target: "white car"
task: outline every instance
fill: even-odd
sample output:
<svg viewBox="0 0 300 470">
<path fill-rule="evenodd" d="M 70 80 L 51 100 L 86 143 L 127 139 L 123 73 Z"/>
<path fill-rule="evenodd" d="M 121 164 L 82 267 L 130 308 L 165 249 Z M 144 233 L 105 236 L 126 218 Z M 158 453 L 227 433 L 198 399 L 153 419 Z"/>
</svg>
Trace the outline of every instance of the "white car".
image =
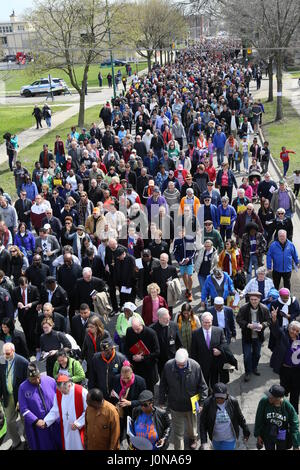
<svg viewBox="0 0 300 470">
<path fill-rule="evenodd" d="M 20 95 L 26 97 L 31 97 L 37 95 L 48 94 L 50 91 L 50 85 L 49 78 L 42 78 L 35 81 L 30 85 L 26 85 L 22 87 L 20 91 Z M 58 95 L 62 94 L 68 90 L 67 84 L 63 79 L 57 78 L 51 78 L 51 90 L 54 94 L 58 94 Z"/>
</svg>

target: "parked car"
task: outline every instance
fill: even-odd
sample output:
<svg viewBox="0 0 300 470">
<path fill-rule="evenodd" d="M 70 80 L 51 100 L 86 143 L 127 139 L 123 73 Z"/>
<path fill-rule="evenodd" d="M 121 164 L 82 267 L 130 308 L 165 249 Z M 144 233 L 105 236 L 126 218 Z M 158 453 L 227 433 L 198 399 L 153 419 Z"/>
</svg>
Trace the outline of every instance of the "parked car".
<svg viewBox="0 0 300 470">
<path fill-rule="evenodd" d="M 114 60 L 114 65 L 117 66 L 126 66 L 124 65 L 128 64 L 128 62 L 123 60 L 115 59 Z M 104 61 L 99 65 L 103 67 L 106 66 L 111 66 L 111 61 L 112 60 L 108 59 Z"/>
<path fill-rule="evenodd" d="M 26 85 L 21 88 L 20 92 L 21 96 L 29 97 L 37 95 L 46 94 L 50 92 L 50 84 L 48 78 L 42 78 L 35 81 L 30 85 Z M 60 95 L 67 91 L 68 89 L 66 82 L 62 79 L 58 78 L 51 78 L 51 89 L 54 94 Z"/>
<path fill-rule="evenodd" d="M 3 62 L 16 62 L 16 55 L 7 55 L 3 58 Z"/>
</svg>

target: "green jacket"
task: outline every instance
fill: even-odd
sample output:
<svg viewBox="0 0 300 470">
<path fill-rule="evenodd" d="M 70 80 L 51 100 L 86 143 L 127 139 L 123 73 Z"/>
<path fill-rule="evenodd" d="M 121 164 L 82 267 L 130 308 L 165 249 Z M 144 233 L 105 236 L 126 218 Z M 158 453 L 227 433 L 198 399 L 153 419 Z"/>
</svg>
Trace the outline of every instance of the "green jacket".
<svg viewBox="0 0 300 470">
<path fill-rule="evenodd" d="M 131 323 L 131 321 L 129 325 L 129 321 L 126 318 L 124 313 L 121 313 L 118 317 L 116 327 L 116 331 L 119 337 L 122 338 L 126 336 L 126 332 Z M 134 312 L 132 317 L 130 318 L 138 318 L 141 320 L 142 320 L 144 326 L 144 322 L 142 318 L 138 313 Z"/>
<path fill-rule="evenodd" d="M 73 383 L 78 383 L 82 382 L 85 378 L 85 374 L 83 369 L 79 361 L 72 358 L 69 358 L 67 368 L 69 375 L 72 379 Z M 58 375 L 60 367 L 58 361 L 56 361 L 53 368 L 53 375 L 54 379 L 56 379 Z"/>
<path fill-rule="evenodd" d="M 221 236 L 219 231 L 213 228 L 212 232 L 208 233 L 204 227 L 204 240 L 203 244 L 207 239 L 212 240 L 213 245 L 218 251 L 219 254 L 223 249 L 224 247 L 224 244 Z"/>
<path fill-rule="evenodd" d="M 299 421 L 298 416 L 294 408 L 286 398 L 283 399 L 282 406 L 279 408 L 271 405 L 267 396 L 265 396 L 260 401 L 256 412 L 254 434 L 255 438 L 259 436 L 264 440 L 269 441 L 273 439 L 270 436 L 270 429 L 272 425 L 276 424 L 279 428 L 288 429 L 291 437 L 293 447 L 300 447 Z"/>
</svg>

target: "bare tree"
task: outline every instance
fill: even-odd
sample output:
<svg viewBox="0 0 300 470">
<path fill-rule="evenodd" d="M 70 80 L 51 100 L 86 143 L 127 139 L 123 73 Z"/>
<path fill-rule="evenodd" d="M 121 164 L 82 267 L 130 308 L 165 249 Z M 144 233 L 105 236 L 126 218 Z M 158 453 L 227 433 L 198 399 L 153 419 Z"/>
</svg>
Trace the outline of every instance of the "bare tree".
<svg viewBox="0 0 300 470">
<path fill-rule="evenodd" d="M 170 48 L 170 43 L 183 38 L 186 32 L 186 21 L 179 7 L 166 0 L 143 0 L 139 2 L 127 5 L 127 16 L 130 26 L 131 34 L 127 35 L 129 43 L 133 44 L 139 55 L 147 59 L 148 69 L 151 70 L 151 62 L 156 50 L 160 50 Z"/>
<path fill-rule="evenodd" d="M 101 0 L 59 0 L 36 0 L 34 9 L 30 12 L 30 21 L 34 25 L 36 32 L 34 51 L 34 67 L 47 72 L 55 68 L 63 70 L 68 76 L 72 85 L 80 96 L 80 103 L 78 125 L 83 127 L 85 108 L 85 92 L 87 85 L 89 68 L 92 63 L 99 62 L 107 47 L 108 39 L 107 5 Z M 117 5 L 110 5 L 110 22 L 113 23 L 115 15 L 117 15 Z M 77 65 L 83 65 L 83 74 L 79 76 Z"/>
</svg>

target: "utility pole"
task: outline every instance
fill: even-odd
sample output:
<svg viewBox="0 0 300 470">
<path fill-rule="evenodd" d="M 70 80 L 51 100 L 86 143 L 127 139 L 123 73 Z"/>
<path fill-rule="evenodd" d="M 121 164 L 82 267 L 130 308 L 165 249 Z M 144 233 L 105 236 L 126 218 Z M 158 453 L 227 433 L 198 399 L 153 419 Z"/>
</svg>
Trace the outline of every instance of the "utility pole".
<svg viewBox="0 0 300 470">
<path fill-rule="evenodd" d="M 116 97 L 116 85 L 115 80 L 114 61 L 112 48 L 111 41 L 111 29 L 109 11 L 108 0 L 106 0 L 106 11 L 108 30 L 108 38 L 109 44 L 110 56 L 112 72 L 113 92 L 113 98 L 115 101 Z"/>
</svg>

